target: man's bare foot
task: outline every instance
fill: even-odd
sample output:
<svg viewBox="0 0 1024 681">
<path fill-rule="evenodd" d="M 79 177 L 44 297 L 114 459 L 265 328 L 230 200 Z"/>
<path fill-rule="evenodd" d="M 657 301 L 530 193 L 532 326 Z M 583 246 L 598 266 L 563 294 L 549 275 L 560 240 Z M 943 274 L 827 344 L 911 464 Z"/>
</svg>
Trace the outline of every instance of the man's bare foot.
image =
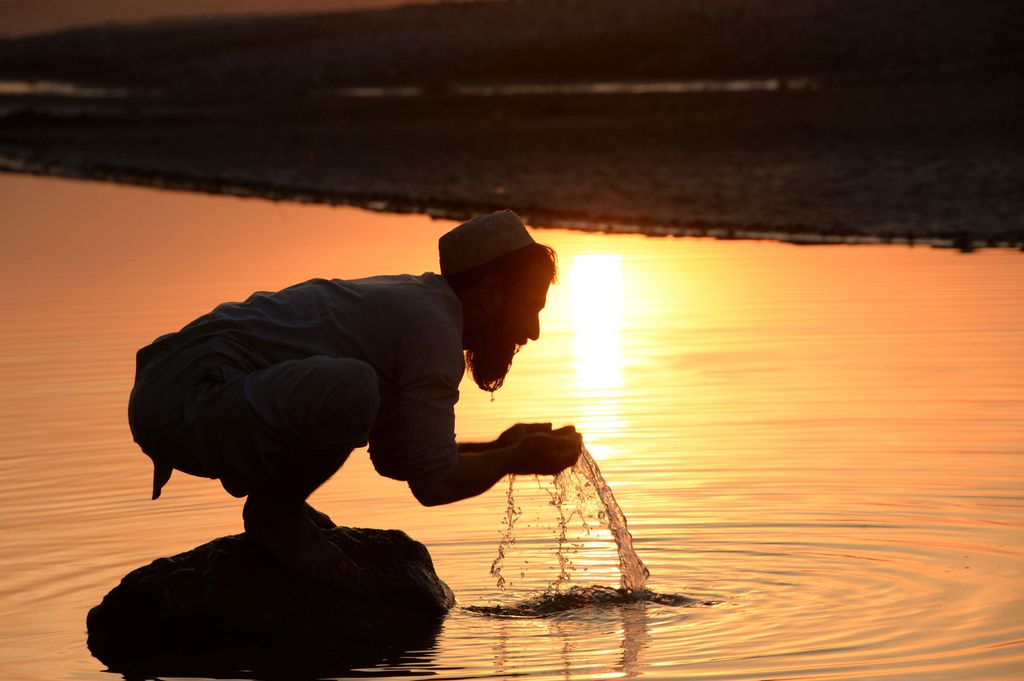
<svg viewBox="0 0 1024 681">
<path fill-rule="evenodd" d="M 243 509 L 243 518 L 246 535 L 268 551 L 296 573 L 325 584 L 338 584 L 358 571 L 358 567 L 335 545 L 326 538 L 318 527 L 311 521 L 304 504 L 286 504 L 255 497 L 250 493 Z"/>
<path fill-rule="evenodd" d="M 306 512 L 311 521 L 318 527 L 322 529 L 333 529 L 337 526 L 329 516 L 313 507 L 306 501 L 305 506 Z"/>
</svg>

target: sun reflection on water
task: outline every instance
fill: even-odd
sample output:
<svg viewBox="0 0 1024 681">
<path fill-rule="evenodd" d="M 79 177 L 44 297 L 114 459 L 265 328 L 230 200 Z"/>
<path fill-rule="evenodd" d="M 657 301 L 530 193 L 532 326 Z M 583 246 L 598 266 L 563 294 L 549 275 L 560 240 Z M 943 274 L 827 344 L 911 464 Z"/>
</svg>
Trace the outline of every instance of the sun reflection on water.
<svg viewBox="0 0 1024 681">
<path fill-rule="evenodd" d="M 570 275 L 571 302 L 577 390 L 589 393 L 608 394 L 623 388 L 621 337 L 623 322 L 623 277 L 621 256 L 608 254 L 587 254 L 574 257 Z"/>
<path fill-rule="evenodd" d="M 578 420 L 576 425 L 587 435 L 588 445 L 596 459 L 604 458 L 609 452 L 607 441 L 621 433 L 628 423 L 622 418 L 621 397 L 624 386 L 622 342 L 624 285 L 622 256 L 615 254 L 583 254 L 573 257 L 570 273 L 571 312 Z"/>
</svg>

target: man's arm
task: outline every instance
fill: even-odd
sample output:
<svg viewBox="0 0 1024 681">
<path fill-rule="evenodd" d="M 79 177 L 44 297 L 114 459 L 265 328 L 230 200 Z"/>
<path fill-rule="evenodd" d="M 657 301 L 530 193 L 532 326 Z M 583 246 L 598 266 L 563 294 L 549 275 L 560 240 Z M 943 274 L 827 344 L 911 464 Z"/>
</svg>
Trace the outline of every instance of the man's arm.
<svg viewBox="0 0 1024 681">
<path fill-rule="evenodd" d="M 458 444 L 460 454 L 465 453 L 481 452 L 504 448 L 518 443 L 529 433 L 552 433 L 551 423 L 518 423 L 507 429 L 495 440 L 487 442 L 463 442 Z M 569 431 L 576 432 L 572 426 L 561 428 L 558 432 Z"/>
<path fill-rule="evenodd" d="M 491 441 L 489 442 L 464 442 L 458 443 L 458 446 L 460 455 L 466 453 L 475 453 L 493 450 L 499 448 L 496 443 L 496 441 Z"/>
<path fill-rule="evenodd" d="M 518 424 L 504 433 L 495 442 L 460 444 L 459 464 L 444 478 L 428 481 L 410 481 L 409 486 L 418 501 L 426 506 L 447 504 L 481 494 L 508 474 L 525 474 L 554 475 L 575 463 L 580 454 L 582 439 L 571 425 L 552 432 L 549 424 Z"/>
</svg>

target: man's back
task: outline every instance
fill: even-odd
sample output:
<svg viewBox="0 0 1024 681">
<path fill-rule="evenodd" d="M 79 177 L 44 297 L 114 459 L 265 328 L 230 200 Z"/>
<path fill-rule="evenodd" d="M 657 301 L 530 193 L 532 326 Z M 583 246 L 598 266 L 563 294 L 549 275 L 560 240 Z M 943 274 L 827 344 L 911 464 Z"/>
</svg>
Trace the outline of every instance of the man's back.
<svg viewBox="0 0 1024 681">
<path fill-rule="evenodd" d="M 454 433 L 454 409 L 464 368 L 461 339 L 462 313 L 458 298 L 441 276 L 430 273 L 419 275 L 392 275 L 353 280 L 313 279 L 275 292 L 256 292 L 245 301 L 222 304 L 175 333 L 164 335 L 138 352 L 138 385 L 145 384 L 144 398 L 137 398 L 133 430 L 165 433 L 176 428 L 175 419 L 190 412 L 191 396 L 212 370 L 223 382 L 246 376 L 243 392 L 248 411 L 273 426 L 281 417 L 279 390 L 260 389 L 260 372 L 285 363 L 316 358 L 348 359 L 366 363 L 375 373 L 380 405 L 370 439 L 371 460 L 382 475 L 402 480 L 449 467 L 457 455 Z M 166 463 L 192 472 L 204 470 L 205 464 L 184 450 Z"/>
<path fill-rule="evenodd" d="M 139 365 L 148 368 L 170 363 L 176 372 L 188 372 L 191 365 L 213 354 L 245 371 L 255 371 L 289 360 L 317 356 L 354 358 L 369 363 L 384 381 L 394 381 L 400 353 L 415 339 L 424 344 L 434 343 L 423 335 L 440 337 L 436 345 L 448 347 L 447 366 L 455 356 L 461 364 L 461 305 L 442 277 L 429 273 L 421 275 L 392 275 L 353 280 L 314 279 L 274 292 L 256 292 L 243 302 L 224 303 L 174 333 L 162 336 L 139 352 Z"/>
</svg>

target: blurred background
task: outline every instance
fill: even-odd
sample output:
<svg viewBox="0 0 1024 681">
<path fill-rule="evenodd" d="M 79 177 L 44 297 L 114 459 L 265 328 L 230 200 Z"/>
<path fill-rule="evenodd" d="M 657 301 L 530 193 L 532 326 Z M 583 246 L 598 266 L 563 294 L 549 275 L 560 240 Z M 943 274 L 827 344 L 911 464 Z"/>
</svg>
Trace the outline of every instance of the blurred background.
<svg viewBox="0 0 1024 681">
<path fill-rule="evenodd" d="M 133 182 L 416 211 L 459 217 L 506 206 L 549 223 L 635 231 L 728 237 L 763 236 L 808 242 L 847 240 L 921 241 L 963 248 L 1022 244 L 1022 93 L 1024 50 L 1017 34 L 1024 8 L 1011 0 L 897 0 L 880 4 L 845 0 L 791 0 L 780 4 L 742 0 L 525 0 L 393 6 L 319 2 L 284 3 L 4 3 L 5 34 L 17 36 L 0 42 L 0 165 L 22 171 L 115 178 Z"/>
<path fill-rule="evenodd" d="M 1016 0 L 537 0 L 449 3 L 329 2 L 10 2 L 0 2 L 0 333 L 0 678 L 36 681 L 130 678 L 431 678 L 1018 679 L 1024 675 L 1024 312 L 1024 40 L 1024 4 Z M 331 650 L 281 659 L 273 669 L 172 656 L 162 665 L 128 670 L 92 656 L 86 644 L 85 616 L 128 571 L 241 529 L 240 503 L 211 481 L 175 473 L 159 501 L 149 501 L 152 468 L 132 441 L 125 416 L 137 349 L 222 303 L 309 279 L 435 270 L 437 238 L 465 217 L 511 207 L 559 254 L 561 271 L 541 318 L 541 338 L 523 349 L 496 400 L 464 381 L 456 411 L 459 439 L 488 440 L 518 420 L 576 424 L 626 516 L 654 595 L 538 617 L 498 618 L 469 608 L 551 598 L 553 588 L 619 585 L 620 569 L 613 539 L 587 509 L 573 509 L 547 479 L 521 479 L 450 507 L 421 509 L 403 484 L 376 476 L 364 452 L 357 452 L 312 501 L 344 525 L 403 529 L 426 546 L 459 601 L 435 637 L 366 661 Z M 499 588 L 490 570 L 510 512 L 518 518 Z"/>
</svg>

